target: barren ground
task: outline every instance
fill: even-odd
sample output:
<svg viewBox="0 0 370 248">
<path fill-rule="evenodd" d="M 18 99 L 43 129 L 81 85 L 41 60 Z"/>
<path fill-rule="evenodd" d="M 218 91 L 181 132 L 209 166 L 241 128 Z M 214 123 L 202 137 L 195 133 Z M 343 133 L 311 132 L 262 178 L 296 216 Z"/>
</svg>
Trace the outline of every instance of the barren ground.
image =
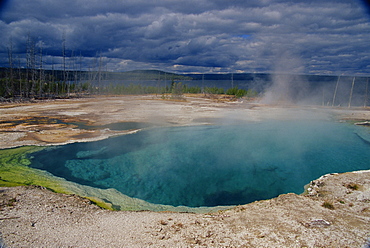
<svg viewBox="0 0 370 248">
<path fill-rule="evenodd" d="M 101 209 L 85 199 L 72 195 L 57 194 L 43 188 L 34 186 L 26 186 L 0 189 L 0 230 L 3 241 L 8 247 L 364 247 L 370 235 L 370 170 L 359 173 L 349 173 L 328 175 L 310 183 L 308 195 L 285 194 L 273 199 L 260 201 L 212 214 L 191 214 L 193 213 L 112 211 Z M 81 123 L 98 126 L 119 122 L 148 122 L 158 125 L 193 125 L 206 124 L 216 120 L 236 121 L 241 120 L 258 121 L 265 118 L 311 118 L 307 113 L 315 113 L 315 117 L 345 120 L 365 121 L 370 120 L 370 109 L 334 109 L 313 107 L 307 108 L 267 106 L 244 102 L 231 102 L 217 101 L 198 97 L 188 97 L 186 102 L 174 101 L 165 101 L 152 96 L 124 96 L 63 100 L 36 103 L 8 104 L 0 106 L 0 148 L 6 148 L 27 145 L 47 145 L 96 140 L 129 132 L 134 130 L 115 131 L 105 128 L 89 130 L 70 123 Z"/>
</svg>

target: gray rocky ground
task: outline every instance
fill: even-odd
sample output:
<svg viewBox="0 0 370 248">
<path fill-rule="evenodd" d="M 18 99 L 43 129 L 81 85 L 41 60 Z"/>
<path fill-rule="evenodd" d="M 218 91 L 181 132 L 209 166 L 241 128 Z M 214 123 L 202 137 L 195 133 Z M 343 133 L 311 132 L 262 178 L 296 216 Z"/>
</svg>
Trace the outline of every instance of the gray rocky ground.
<svg viewBox="0 0 370 248">
<path fill-rule="evenodd" d="M 260 201 L 211 214 L 204 214 L 140 211 L 112 211 L 101 209 L 85 199 L 78 196 L 54 193 L 44 188 L 35 186 L 7 187 L 0 188 L 0 230 L 3 243 L 8 247 L 365 247 L 369 246 L 370 230 L 370 170 L 359 173 L 336 174 L 324 176 L 310 183 L 306 195 L 286 194 L 270 200 Z M 0 126 L 0 148 L 28 145 L 45 145 L 94 140 L 125 133 L 108 130 L 84 130 L 66 122 L 83 122 L 95 125 L 103 125 L 121 121 L 150 122 L 162 125 L 185 125 L 206 124 L 214 120 L 229 121 L 247 120 L 256 121 L 266 118 L 335 118 L 346 121 L 365 121 L 370 119 L 369 109 L 328 109 L 316 107 L 299 108 L 292 106 L 288 106 L 289 111 L 277 106 L 266 106 L 250 103 L 217 101 L 201 98 L 188 98 L 186 102 L 162 101 L 150 96 L 142 97 L 107 97 L 99 99 L 77 99 L 30 104 L 6 105 L 0 106 L 1 121 Z M 44 122 L 34 123 L 30 120 L 36 117 L 44 118 Z M 53 119 L 63 120 L 67 123 L 54 123 Z"/>
<path fill-rule="evenodd" d="M 365 247 L 367 240 L 370 236 L 370 170 L 359 173 L 349 173 L 328 175 L 312 182 L 310 186 L 310 193 L 306 195 L 286 194 L 270 200 L 260 201 L 211 214 L 202 214 L 163 212 L 153 212 L 111 211 L 98 208 L 85 199 L 74 195 L 57 194 L 43 188 L 34 186 L 26 186 L 0 189 L 0 228 L 3 240 L 9 247 Z"/>
</svg>

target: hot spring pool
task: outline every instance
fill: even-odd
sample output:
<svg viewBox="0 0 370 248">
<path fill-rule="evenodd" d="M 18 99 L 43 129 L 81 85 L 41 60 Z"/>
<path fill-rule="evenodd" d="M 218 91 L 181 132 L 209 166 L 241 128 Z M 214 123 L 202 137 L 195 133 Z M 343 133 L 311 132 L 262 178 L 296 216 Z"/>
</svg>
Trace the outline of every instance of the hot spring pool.
<svg viewBox="0 0 370 248">
<path fill-rule="evenodd" d="M 183 205 L 192 207 L 245 204 L 257 200 L 272 198 L 280 194 L 289 192 L 302 193 L 306 184 L 324 174 L 336 172 L 343 172 L 366 169 L 370 169 L 370 143 L 357 134 L 366 128 L 343 123 L 324 121 L 275 121 L 245 122 L 234 125 L 224 125 L 154 128 L 136 133 L 88 143 L 79 143 L 47 148 L 32 155 L 32 167 L 41 169 L 79 184 L 102 188 L 114 188 L 126 195 L 153 203 L 177 206 Z"/>
</svg>

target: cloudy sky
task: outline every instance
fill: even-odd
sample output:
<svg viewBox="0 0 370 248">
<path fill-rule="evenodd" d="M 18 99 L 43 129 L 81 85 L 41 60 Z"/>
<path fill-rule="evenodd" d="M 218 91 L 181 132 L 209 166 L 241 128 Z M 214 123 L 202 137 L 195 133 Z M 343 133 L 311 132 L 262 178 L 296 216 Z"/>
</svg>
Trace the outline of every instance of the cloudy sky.
<svg viewBox="0 0 370 248">
<path fill-rule="evenodd" d="M 53 65 L 57 69 L 62 67 L 62 45 L 64 39 L 67 56 L 75 55 L 67 60 L 67 68 L 96 68 L 99 60 L 108 71 L 127 71 L 137 69 L 159 69 L 170 72 L 184 73 L 197 72 L 202 73 L 235 72 L 282 72 L 336 75 L 370 75 L 370 13 L 365 1 L 355 0 L 201 0 L 65 0 L 9 0 L 2 2 L 0 17 L 0 66 L 8 66 L 8 48 L 12 47 L 14 61 L 22 63 L 26 61 L 27 40 L 31 39 L 35 44 L 38 55 L 42 51 L 43 68 Z"/>
</svg>

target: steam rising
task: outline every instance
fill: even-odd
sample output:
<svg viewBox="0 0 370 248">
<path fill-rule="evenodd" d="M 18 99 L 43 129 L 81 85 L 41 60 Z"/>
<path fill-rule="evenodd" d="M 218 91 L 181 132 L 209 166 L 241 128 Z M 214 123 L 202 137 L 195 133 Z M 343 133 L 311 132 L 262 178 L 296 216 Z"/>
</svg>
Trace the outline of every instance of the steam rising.
<svg viewBox="0 0 370 248">
<path fill-rule="evenodd" d="M 274 73 L 272 75 L 272 85 L 265 90 L 261 103 L 272 104 L 294 104 L 302 100 L 305 95 L 307 91 L 308 85 L 303 76 L 299 76 L 303 73 L 303 68 L 301 60 L 297 56 L 293 56 L 293 54 L 287 51 L 286 51 L 277 56 Z"/>
<path fill-rule="evenodd" d="M 266 104 L 280 104 L 284 105 L 288 104 L 334 106 L 348 107 L 359 106 L 369 106 L 369 77 L 352 76 L 348 75 L 334 76 L 318 76 L 305 74 L 305 65 L 299 54 L 299 47 L 290 48 L 286 45 L 278 44 L 271 48 L 276 54 L 274 61 L 274 68 L 271 77 L 271 84 L 264 89 L 260 102 Z"/>
<path fill-rule="evenodd" d="M 145 200 L 152 203 L 177 206 L 182 205 L 194 207 L 243 204 L 257 200 L 270 198 L 288 192 L 301 193 L 305 184 L 323 174 L 334 172 L 342 172 L 363 169 L 368 169 L 370 157 L 368 144 L 361 141 L 357 135 L 352 132 L 352 128 L 339 123 L 332 123 L 324 120 L 312 121 L 307 118 L 302 121 L 297 120 L 281 121 L 271 119 L 258 122 L 240 122 L 236 124 L 186 127 L 158 128 L 91 143 L 72 144 L 34 154 L 33 166 L 47 170 L 56 175 L 78 183 L 101 188 L 114 188 L 129 196 Z M 309 113 L 301 113 L 307 117 Z"/>
</svg>

